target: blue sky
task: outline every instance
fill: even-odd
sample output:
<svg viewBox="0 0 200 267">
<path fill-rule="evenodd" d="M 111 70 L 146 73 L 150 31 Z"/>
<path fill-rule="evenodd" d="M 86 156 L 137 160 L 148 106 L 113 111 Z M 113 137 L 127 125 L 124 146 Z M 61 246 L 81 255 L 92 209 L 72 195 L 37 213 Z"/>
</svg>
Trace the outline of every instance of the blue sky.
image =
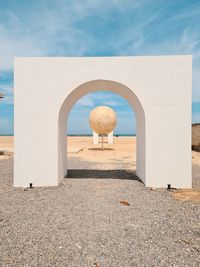
<svg viewBox="0 0 200 267">
<path fill-rule="evenodd" d="M 0 91 L 6 95 L 5 99 L 0 103 L 0 134 L 13 134 L 13 56 L 85 56 L 154 55 L 183 54 L 193 54 L 193 122 L 200 122 L 200 0 L 194 0 L 136 0 L 37 0 L 0 0 Z M 112 100 L 109 105 L 116 110 L 118 117 L 118 125 L 117 132 L 135 133 L 134 113 L 123 98 L 107 92 L 87 95 L 76 104 L 71 112 L 69 120 L 69 133 L 89 133 L 88 114 L 94 106 L 108 104 Z"/>
</svg>

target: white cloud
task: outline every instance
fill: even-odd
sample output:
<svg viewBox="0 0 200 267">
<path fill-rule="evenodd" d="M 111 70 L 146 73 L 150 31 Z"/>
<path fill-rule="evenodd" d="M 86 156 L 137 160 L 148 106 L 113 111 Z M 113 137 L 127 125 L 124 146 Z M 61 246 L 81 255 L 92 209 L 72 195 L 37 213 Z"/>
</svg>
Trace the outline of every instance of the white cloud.
<svg viewBox="0 0 200 267">
<path fill-rule="evenodd" d="M 95 105 L 95 101 L 93 96 L 89 95 L 88 95 L 84 97 L 82 97 L 78 102 L 77 100 L 76 106 L 91 107 L 93 107 Z"/>
<path fill-rule="evenodd" d="M 87 94 L 89 95 L 84 96 L 75 104 L 74 109 L 78 109 L 82 107 L 86 107 L 90 108 L 94 107 L 98 105 L 104 105 L 112 107 L 120 107 L 128 105 L 128 102 L 122 97 L 117 94 L 107 91 L 98 91 L 98 92 Z"/>
<path fill-rule="evenodd" d="M 79 21 L 95 15 L 101 17 L 103 20 L 113 8 L 115 8 L 121 11 L 125 10 L 128 5 L 133 7 L 138 5 L 136 1 L 132 2 L 126 0 L 122 3 L 121 1 L 117 0 L 104 1 L 100 0 L 89 0 L 83 1 L 79 0 L 75 1 L 58 0 L 54 2 L 44 1 L 40 2 L 36 0 L 35 4 L 36 12 L 31 8 L 24 10 L 24 14 L 19 12 L 19 8 L 15 10 L 6 10 L 0 11 L 0 18 L 2 16 L 2 20 L 0 19 L 0 69 L 9 70 L 13 68 L 13 56 L 46 56 L 57 55 L 80 56 L 91 51 L 94 46 L 101 46 L 98 42 L 98 38 L 91 35 L 85 34 L 84 29 L 79 29 L 76 24 Z M 26 8 L 22 5 L 21 12 Z"/>
<path fill-rule="evenodd" d="M 123 104 L 123 103 L 118 101 L 112 100 L 105 100 L 107 101 L 103 101 L 103 104 L 107 106 L 116 107 L 122 106 Z"/>
<path fill-rule="evenodd" d="M 4 98 L 0 101 L 3 103 L 7 103 L 6 104 L 12 105 L 14 101 L 13 96 L 13 88 L 11 86 L 7 85 L 3 85 L 5 84 L 1 85 L 0 86 L 0 92 L 4 94 Z"/>
<path fill-rule="evenodd" d="M 2 84 L 4 85 L 0 85 L 0 89 L 3 93 L 8 94 L 13 94 L 13 88 L 9 85 Z"/>
<path fill-rule="evenodd" d="M 85 0 L 67 1 L 69 0 L 45 1 L 32 1 L 29 6 L 20 6 L 20 0 L 14 9 L 5 9 L 0 12 L 0 70 L 9 70 L 13 68 L 13 56 L 77 56 L 102 54 L 125 55 L 189 54 L 193 54 L 194 59 L 193 98 L 196 101 L 200 99 L 199 79 L 200 73 L 200 43 L 199 30 L 200 24 L 198 21 L 200 14 L 200 4 L 189 4 L 181 9 L 172 2 L 167 3 L 163 1 L 152 4 L 154 2 L 148 1 L 122 0 Z M 85 100 L 86 106 L 92 106 L 92 100 Z M 176 34 L 170 34 L 174 28 L 177 28 Z"/>
</svg>

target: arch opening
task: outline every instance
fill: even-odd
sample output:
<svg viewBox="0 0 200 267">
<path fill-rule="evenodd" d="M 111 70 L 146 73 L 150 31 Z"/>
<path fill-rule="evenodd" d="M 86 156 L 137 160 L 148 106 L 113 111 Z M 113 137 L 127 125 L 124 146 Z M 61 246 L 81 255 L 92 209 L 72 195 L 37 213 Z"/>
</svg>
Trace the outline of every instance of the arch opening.
<svg viewBox="0 0 200 267">
<path fill-rule="evenodd" d="M 60 181 L 66 176 L 67 172 L 67 151 L 66 128 L 66 121 L 68 121 L 69 114 L 74 105 L 79 99 L 88 94 L 99 91 L 110 91 L 115 93 L 126 99 L 129 104 L 135 113 L 137 134 L 136 162 L 136 173 L 139 178 L 145 183 L 145 116 L 143 108 L 137 96 L 127 87 L 119 82 L 107 80 L 93 80 L 82 84 L 73 90 L 65 99 L 61 107 L 59 112 L 58 125 L 59 142 L 58 147 L 58 174 Z"/>
</svg>

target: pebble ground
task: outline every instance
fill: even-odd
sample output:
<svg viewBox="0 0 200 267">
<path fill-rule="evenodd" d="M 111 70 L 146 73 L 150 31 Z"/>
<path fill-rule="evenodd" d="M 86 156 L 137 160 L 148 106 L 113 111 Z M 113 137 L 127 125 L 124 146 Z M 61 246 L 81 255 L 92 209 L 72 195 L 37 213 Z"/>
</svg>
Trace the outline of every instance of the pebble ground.
<svg viewBox="0 0 200 267">
<path fill-rule="evenodd" d="M 39 188 L 34 188 L 30 190 L 14 189 L 12 185 L 13 173 L 13 160 L 0 160 L 0 267 L 11 266 L 15 267 L 22 266 L 44 266 L 85 267 L 131 267 L 176 266 L 185 267 L 200 266 L 200 205 L 188 202 L 180 202 L 171 197 L 167 190 L 152 190 L 145 188 L 143 184 L 136 179 L 133 173 L 126 171 L 116 171 L 112 172 L 106 171 L 95 173 L 84 171 L 84 177 L 78 170 L 69 172 L 69 178 L 65 179 L 62 185 L 57 187 Z M 200 177 L 200 166 L 193 165 L 193 185 L 198 188 Z M 121 205 L 120 200 L 128 200 L 130 206 Z"/>
</svg>

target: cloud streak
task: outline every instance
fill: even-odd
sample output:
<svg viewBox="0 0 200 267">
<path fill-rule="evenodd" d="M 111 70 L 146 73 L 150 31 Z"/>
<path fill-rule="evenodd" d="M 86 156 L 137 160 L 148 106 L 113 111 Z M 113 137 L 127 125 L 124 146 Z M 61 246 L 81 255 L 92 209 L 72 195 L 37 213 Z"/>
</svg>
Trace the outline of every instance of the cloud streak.
<svg viewBox="0 0 200 267">
<path fill-rule="evenodd" d="M 13 104 L 13 94 L 12 90 L 13 86 L 12 76 L 14 56 L 106 56 L 129 55 L 193 54 L 193 102 L 200 102 L 200 0 L 185 1 L 181 0 L 171 1 L 161 0 L 157 1 L 149 0 L 143 0 L 139 1 L 133 0 L 78 0 L 74 1 L 70 0 L 38 0 L 30 1 L 26 0 L 14 1 L 10 0 L 4 1 L 0 1 L 0 91 L 4 92 L 6 96 L 2 103 L 5 107 Z M 123 110 L 126 104 L 116 96 L 109 96 L 105 94 L 97 94 L 94 98 L 91 94 L 78 102 L 74 108 L 77 109 L 81 107 L 88 109 L 100 103 L 104 103 L 116 108 Z M 200 119 L 200 114 L 195 113 L 195 120 Z M 6 75 L 10 76 L 6 80 Z M 96 96 L 99 100 L 95 101 Z"/>
<path fill-rule="evenodd" d="M 130 107 L 127 101 L 119 95 L 108 91 L 99 91 L 101 92 L 97 92 L 91 93 L 83 97 L 78 101 L 75 104 L 73 108 L 76 110 L 76 109 L 80 109 L 83 107 L 90 108 L 94 108 L 95 106 L 104 105 L 112 107 L 114 107 L 117 109 L 122 109 L 122 108 L 126 110 L 128 106 L 129 109 Z"/>
</svg>

